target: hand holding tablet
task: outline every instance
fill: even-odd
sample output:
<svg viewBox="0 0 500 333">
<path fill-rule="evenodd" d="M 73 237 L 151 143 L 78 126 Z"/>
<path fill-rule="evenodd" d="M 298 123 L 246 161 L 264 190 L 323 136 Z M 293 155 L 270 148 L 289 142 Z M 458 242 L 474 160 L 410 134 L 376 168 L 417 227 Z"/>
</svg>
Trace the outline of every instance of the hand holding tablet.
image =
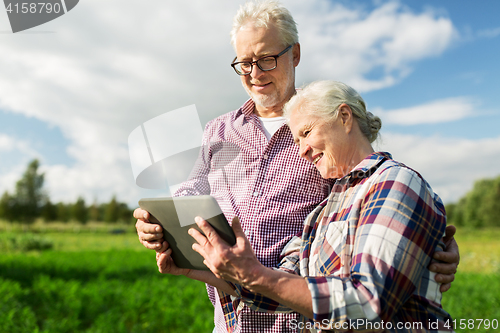
<svg viewBox="0 0 500 333">
<path fill-rule="evenodd" d="M 228 244 L 234 245 L 236 240 L 233 231 L 222 212 L 217 202 L 211 195 L 200 196 L 157 198 L 144 198 L 139 201 L 139 206 L 150 213 L 150 222 L 162 225 L 164 238 L 169 244 L 172 251 L 172 259 L 179 268 L 186 268 L 200 270 L 209 270 L 203 263 L 203 257 L 192 249 L 192 244 L 196 242 L 188 233 L 189 228 L 193 228 L 202 232 L 195 223 L 194 217 L 199 216 L 206 220 Z"/>
</svg>

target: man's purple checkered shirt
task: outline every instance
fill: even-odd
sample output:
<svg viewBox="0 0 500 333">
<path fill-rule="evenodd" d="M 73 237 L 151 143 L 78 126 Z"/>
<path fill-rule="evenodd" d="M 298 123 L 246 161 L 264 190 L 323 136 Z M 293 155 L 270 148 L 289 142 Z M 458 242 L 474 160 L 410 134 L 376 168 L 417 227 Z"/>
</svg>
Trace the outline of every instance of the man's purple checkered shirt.
<svg viewBox="0 0 500 333">
<path fill-rule="evenodd" d="M 331 181 L 322 179 L 313 164 L 299 157 L 298 146 L 294 143 L 289 127 L 285 123 L 268 141 L 258 118 L 253 112 L 255 106 L 252 100 L 248 100 L 240 109 L 223 115 L 209 122 L 205 128 L 199 162 L 193 171 L 189 180 L 176 191 L 175 196 L 181 196 L 210 194 L 216 198 L 228 221 L 232 221 L 233 217 L 238 216 L 257 257 L 265 266 L 275 267 L 279 264 L 281 250 L 294 236 L 303 230 L 303 223 L 308 214 L 327 196 L 331 189 Z M 244 307 L 236 319 L 237 327 L 226 327 L 226 322 L 235 322 L 226 316 L 227 312 L 215 318 L 226 318 L 215 323 L 218 332 L 225 331 L 260 333 L 269 332 L 295 332 L 290 327 L 290 320 L 299 318 L 297 314 L 277 314 L 259 313 Z M 216 306 L 214 288 L 207 285 L 207 290 L 212 303 Z M 216 313 L 222 311 L 220 305 L 215 308 Z M 235 315 L 231 310 L 230 315 Z"/>
</svg>

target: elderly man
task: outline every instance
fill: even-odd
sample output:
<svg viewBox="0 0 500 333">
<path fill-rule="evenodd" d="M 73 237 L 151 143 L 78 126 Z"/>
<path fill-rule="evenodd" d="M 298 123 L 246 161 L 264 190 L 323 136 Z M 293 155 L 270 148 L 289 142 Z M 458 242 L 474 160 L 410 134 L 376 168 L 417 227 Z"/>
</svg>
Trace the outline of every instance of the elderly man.
<svg viewBox="0 0 500 333">
<path fill-rule="evenodd" d="M 237 110 L 223 115 L 209 122 L 206 126 L 203 139 L 208 151 L 204 154 L 208 159 L 196 169 L 193 177 L 182 185 L 174 196 L 210 194 L 215 197 L 229 221 L 237 215 L 259 261 L 266 266 L 273 267 L 278 264 L 281 250 L 288 241 L 303 228 L 303 222 L 308 214 L 332 189 L 332 182 L 321 178 L 314 165 L 300 158 L 289 129 L 282 116 L 282 106 L 295 94 L 295 70 L 300 60 L 300 46 L 295 22 L 287 9 L 272 1 L 244 4 L 235 16 L 230 40 L 236 52 L 236 57 L 231 65 L 240 77 L 243 86 L 251 98 Z M 181 274 L 207 283 L 208 294 L 215 308 L 215 332 L 294 332 L 289 323 L 297 321 L 297 314 L 271 314 L 254 312 L 242 304 L 224 281 L 219 280 L 210 272 L 179 269 L 171 261 L 168 268 L 161 268 L 162 273 Z M 455 228 L 449 228 L 448 250 L 435 255 L 436 259 L 445 261 L 450 264 L 433 264 L 431 269 L 443 274 L 436 275 L 436 280 L 447 284 L 442 286 L 443 291 L 448 289 L 458 265 L 458 247 L 452 237 Z M 138 208 L 133 214 L 138 220 L 136 226 L 141 243 L 148 248 L 157 250 L 158 255 L 167 249 L 167 244 L 162 240 L 161 227 L 147 223 L 148 213 Z M 231 161 L 224 167 L 224 177 L 220 178 L 220 171 L 213 167 L 217 159 L 222 160 L 232 153 Z"/>
</svg>

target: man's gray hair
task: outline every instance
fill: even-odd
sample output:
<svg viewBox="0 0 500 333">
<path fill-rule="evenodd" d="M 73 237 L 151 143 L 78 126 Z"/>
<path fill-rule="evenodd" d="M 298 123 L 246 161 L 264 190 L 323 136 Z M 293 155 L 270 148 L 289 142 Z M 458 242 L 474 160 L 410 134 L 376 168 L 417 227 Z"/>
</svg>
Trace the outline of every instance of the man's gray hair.
<svg viewBox="0 0 500 333">
<path fill-rule="evenodd" d="M 254 1 L 248 2 L 242 5 L 233 19 L 233 26 L 230 34 L 231 38 L 231 43 L 234 49 L 236 43 L 236 35 L 241 28 L 248 23 L 253 23 L 257 27 L 267 27 L 272 23 L 278 30 L 280 35 L 280 39 L 284 45 L 292 45 L 298 42 L 298 33 L 296 23 L 289 11 L 277 1 L 269 0 L 267 1 Z"/>
<path fill-rule="evenodd" d="M 361 131 L 371 144 L 378 138 L 378 133 L 382 125 L 381 119 L 366 110 L 366 106 L 364 100 L 355 89 L 343 83 L 335 81 L 316 81 L 297 91 L 297 94 L 292 97 L 285 105 L 283 111 L 285 117 L 288 121 L 292 110 L 296 109 L 305 114 L 313 115 L 321 117 L 327 121 L 335 119 L 338 115 L 339 106 L 344 103 L 349 105 Z"/>
</svg>

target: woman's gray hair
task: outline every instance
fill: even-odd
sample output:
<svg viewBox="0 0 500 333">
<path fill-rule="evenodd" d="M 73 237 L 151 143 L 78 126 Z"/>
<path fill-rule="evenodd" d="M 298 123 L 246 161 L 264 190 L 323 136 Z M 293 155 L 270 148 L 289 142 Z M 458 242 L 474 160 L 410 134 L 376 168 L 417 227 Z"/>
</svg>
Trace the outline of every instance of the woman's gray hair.
<svg viewBox="0 0 500 333">
<path fill-rule="evenodd" d="M 268 27 L 271 23 L 278 29 L 282 43 L 285 45 L 292 45 L 298 42 L 298 33 L 296 23 L 288 10 L 277 1 L 271 1 L 254 1 L 248 2 L 242 5 L 233 19 L 233 26 L 230 34 L 231 38 L 231 43 L 234 49 L 236 43 L 236 35 L 243 26 L 250 22 L 254 23 L 256 27 Z"/>
<path fill-rule="evenodd" d="M 296 109 L 306 114 L 318 116 L 323 118 L 327 121 L 337 119 L 339 106 L 344 103 L 350 107 L 361 131 L 369 141 L 371 143 L 377 139 L 379 131 L 382 125 L 381 119 L 366 110 L 365 102 L 358 92 L 351 87 L 343 83 L 335 81 L 316 81 L 297 91 L 297 94 L 292 97 L 286 104 L 283 110 L 284 116 L 288 121 L 292 110 Z"/>
</svg>

